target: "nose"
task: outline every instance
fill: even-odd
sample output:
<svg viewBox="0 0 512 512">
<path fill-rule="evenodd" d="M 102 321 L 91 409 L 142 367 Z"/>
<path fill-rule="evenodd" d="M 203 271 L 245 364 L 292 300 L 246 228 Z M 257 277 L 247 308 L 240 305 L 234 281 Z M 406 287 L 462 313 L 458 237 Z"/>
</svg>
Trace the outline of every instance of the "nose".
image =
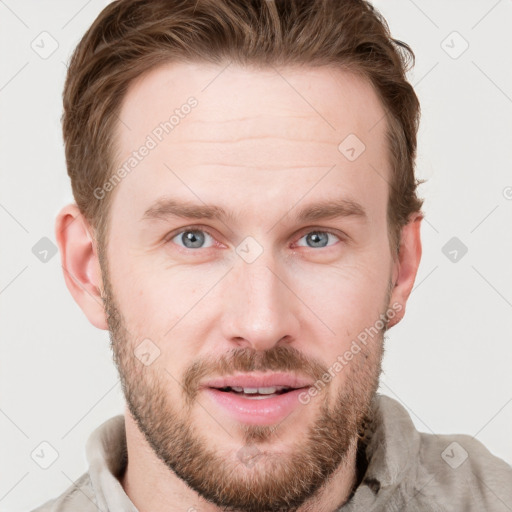
<svg viewBox="0 0 512 512">
<path fill-rule="evenodd" d="M 272 260 L 263 253 L 255 262 L 248 263 L 240 259 L 230 273 L 224 284 L 223 296 L 222 333 L 225 339 L 242 348 L 250 347 L 258 351 L 265 351 L 278 344 L 289 343 L 297 338 L 300 330 L 299 313 L 300 300 L 294 295 L 292 286 L 288 281 L 285 267 L 277 269 Z"/>
</svg>

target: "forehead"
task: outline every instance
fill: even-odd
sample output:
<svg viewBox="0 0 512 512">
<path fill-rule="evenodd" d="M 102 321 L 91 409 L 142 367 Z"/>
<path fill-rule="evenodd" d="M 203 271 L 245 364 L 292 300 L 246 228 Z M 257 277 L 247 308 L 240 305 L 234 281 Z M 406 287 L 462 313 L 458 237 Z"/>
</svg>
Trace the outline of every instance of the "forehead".
<svg viewBox="0 0 512 512">
<path fill-rule="evenodd" d="M 345 189 L 353 195 L 385 190 L 388 173 L 385 112 L 372 86 L 354 74 L 330 67 L 294 67 L 257 69 L 235 65 L 221 66 L 199 63 L 169 63 L 146 73 L 131 84 L 123 101 L 115 136 L 117 148 L 116 165 L 125 167 L 127 177 L 115 188 L 115 202 L 130 201 L 131 207 L 140 215 L 158 195 L 178 189 L 190 199 L 199 197 L 204 201 L 215 198 L 225 203 L 236 197 L 248 206 L 253 196 L 277 199 L 285 193 L 293 202 L 309 187 L 314 186 L 317 194 L 336 189 Z M 150 150 L 139 151 L 146 145 Z"/>
<path fill-rule="evenodd" d="M 152 70 L 132 82 L 122 104 L 118 133 L 128 147 L 136 145 L 141 132 L 150 133 L 155 127 L 155 121 L 165 121 L 192 96 L 198 100 L 198 106 L 182 125 L 179 133 L 193 135 L 212 134 L 212 124 L 219 135 L 235 137 L 253 136 L 262 131 L 279 135 L 282 127 L 300 135 L 307 128 L 314 126 L 318 129 L 319 137 L 325 136 L 335 142 L 348 133 L 357 133 L 364 140 L 376 125 L 384 117 L 384 110 L 371 85 L 360 77 L 346 71 L 325 66 L 317 67 L 256 68 L 239 66 L 234 64 L 219 66 L 203 63 L 169 63 Z"/>
</svg>

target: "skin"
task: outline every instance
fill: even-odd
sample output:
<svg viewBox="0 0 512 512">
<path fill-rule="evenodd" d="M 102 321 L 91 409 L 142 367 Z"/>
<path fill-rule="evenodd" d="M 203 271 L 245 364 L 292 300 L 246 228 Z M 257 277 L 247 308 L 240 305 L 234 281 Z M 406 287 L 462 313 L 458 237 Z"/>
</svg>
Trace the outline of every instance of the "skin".
<svg viewBox="0 0 512 512">
<path fill-rule="evenodd" d="M 301 405 L 277 425 L 265 426 L 242 424 L 229 417 L 199 389 L 200 380 L 250 370 L 253 363 L 260 370 L 283 370 L 317 379 L 351 346 L 351 342 L 392 308 L 387 329 L 402 319 L 421 258 L 420 214 L 413 215 L 402 231 L 399 255 L 390 251 L 386 211 L 390 176 L 385 135 L 384 110 L 371 86 L 348 72 L 325 67 L 315 68 L 258 69 L 182 63 L 163 65 L 132 83 L 123 102 L 116 138 L 119 165 L 141 145 L 154 128 L 193 95 L 199 104 L 114 188 L 106 260 L 101 262 L 93 230 L 74 204 L 64 207 L 57 218 L 56 233 L 68 288 L 92 324 L 101 329 L 109 329 L 128 404 L 125 416 L 129 463 L 120 483 L 139 510 L 199 511 L 238 510 L 288 510 L 328 512 L 345 503 L 358 483 L 356 471 L 357 435 L 378 385 L 385 327 L 306 405 Z M 177 200 L 219 206 L 234 214 L 232 218 L 184 219 L 176 217 L 143 219 L 144 213 L 158 199 L 170 195 Z M 295 218 L 299 209 L 329 199 L 357 202 L 366 215 L 348 215 L 302 222 Z M 353 132 L 367 147 L 353 163 L 337 149 L 340 142 Z M 143 339 L 150 339 L 160 354 L 146 367 L 133 354 Z M 249 235 L 263 251 L 249 264 L 236 251 Z M 187 248 L 183 228 L 205 231 L 197 248 Z M 240 453 L 257 449 L 256 463 L 242 463 Z M 193 372 L 200 363 L 203 373 Z M 310 233 L 320 232 L 320 240 Z"/>
</svg>

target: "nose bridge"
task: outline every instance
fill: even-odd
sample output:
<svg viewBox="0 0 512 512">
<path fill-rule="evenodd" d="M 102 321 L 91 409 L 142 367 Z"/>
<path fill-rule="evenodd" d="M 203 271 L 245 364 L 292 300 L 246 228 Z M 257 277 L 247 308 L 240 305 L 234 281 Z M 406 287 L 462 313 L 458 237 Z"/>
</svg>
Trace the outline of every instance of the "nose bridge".
<svg viewBox="0 0 512 512">
<path fill-rule="evenodd" d="M 246 280 L 245 290 L 247 303 L 256 312 L 260 314 L 263 312 L 277 309 L 282 305 L 283 291 L 284 285 L 275 269 L 275 265 L 270 265 L 268 261 L 262 258 L 259 262 L 255 262 L 251 264 L 244 263 L 240 265 L 240 277 L 239 284 Z"/>
<path fill-rule="evenodd" d="M 294 297 L 285 284 L 284 270 L 275 264 L 271 251 L 264 251 L 253 261 L 249 263 L 241 257 L 235 262 L 235 267 L 231 273 L 228 285 L 229 290 L 226 294 L 226 308 L 224 309 L 225 331 L 227 338 L 235 339 L 239 343 L 247 344 L 258 350 L 267 350 L 280 341 L 284 337 L 296 338 L 298 323 L 294 302 Z"/>
</svg>

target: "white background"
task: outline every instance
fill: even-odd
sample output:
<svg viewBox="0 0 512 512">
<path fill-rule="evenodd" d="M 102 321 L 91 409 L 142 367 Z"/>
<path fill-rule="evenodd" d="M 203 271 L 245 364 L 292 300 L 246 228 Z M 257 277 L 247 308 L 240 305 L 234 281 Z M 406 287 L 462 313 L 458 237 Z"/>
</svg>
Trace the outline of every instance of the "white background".
<svg viewBox="0 0 512 512">
<path fill-rule="evenodd" d="M 417 280 L 404 321 L 389 332 L 380 391 L 404 403 L 419 431 L 438 433 L 463 433 L 474 436 L 496 455 L 512 464 L 511 277 L 511 156 L 512 92 L 511 51 L 512 1 L 381 0 L 376 3 L 390 25 L 393 36 L 411 45 L 418 59 L 410 78 L 423 106 L 419 137 L 418 176 L 428 180 L 419 190 L 425 201 L 426 218 L 422 230 L 424 253 Z M 44 236 L 54 241 L 54 219 L 60 207 L 73 200 L 65 167 L 60 122 L 62 92 L 67 60 L 77 43 L 107 0 L 29 1 L 1 0 L 0 5 L 0 162 L 1 168 L 0 201 L 1 250 L 0 255 L 0 433 L 0 511 L 26 511 L 59 494 L 87 469 L 83 445 L 91 431 L 106 419 L 123 411 L 123 399 L 108 345 L 108 334 L 91 326 L 65 287 L 58 253 L 44 264 L 32 253 L 32 247 Z M 30 455 L 45 440 L 60 454 L 47 470 L 40 468 Z M 45 60 L 30 47 L 45 30 L 58 42 L 58 49 Z M 468 252 L 454 264 L 442 253 L 443 246 L 455 235 L 468 247 Z M 456 59 L 464 43 L 455 30 L 470 46 Z"/>
</svg>

